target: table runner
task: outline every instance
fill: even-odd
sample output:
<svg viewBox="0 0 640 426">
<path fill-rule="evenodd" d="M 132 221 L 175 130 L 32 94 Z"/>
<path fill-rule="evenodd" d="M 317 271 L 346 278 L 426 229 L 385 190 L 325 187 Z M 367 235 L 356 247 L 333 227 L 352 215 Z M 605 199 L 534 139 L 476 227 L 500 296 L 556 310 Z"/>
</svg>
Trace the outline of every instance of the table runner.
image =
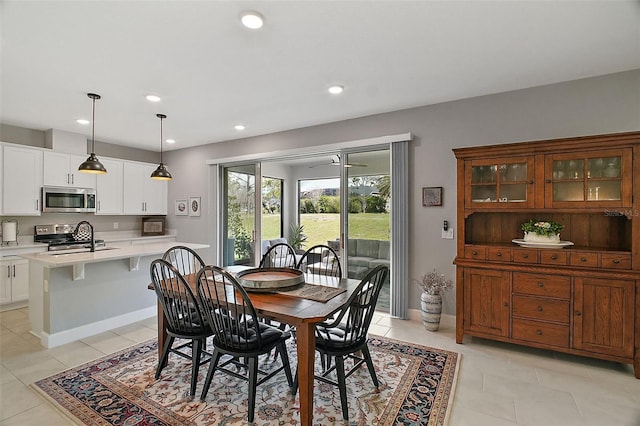
<svg viewBox="0 0 640 426">
<path fill-rule="evenodd" d="M 306 283 L 291 289 L 284 289 L 276 291 L 278 294 L 307 299 L 321 302 L 325 302 L 346 291 L 346 288 Z"/>
</svg>

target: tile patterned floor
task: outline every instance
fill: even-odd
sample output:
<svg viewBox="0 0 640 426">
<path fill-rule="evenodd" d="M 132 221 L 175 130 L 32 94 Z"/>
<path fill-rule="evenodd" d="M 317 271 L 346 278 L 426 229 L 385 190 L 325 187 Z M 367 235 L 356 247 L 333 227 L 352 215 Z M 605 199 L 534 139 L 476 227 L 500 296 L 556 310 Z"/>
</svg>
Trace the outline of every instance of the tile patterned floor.
<svg viewBox="0 0 640 426">
<path fill-rule="evenodd" d="M 634 378 L 631 366 L 522 347 L 479 339 L 466 339 L 463 345 L 456 344 L 453 317 L 444 317 L 439 332 L 427 332 L 419 321 L 404 321 L 377 314 L 370 332 L 405 341 L 457 351 L 463 354 L 450 426 L 494 426 L 519 425 L 542 426 L 640 426 L 640 380 Z M 30 383 L 60 371 L 86 362 L 156 336 L 156 320 L 152 318 L 56 348 L 44 349 L 29 331 L 28 312 L 26 308 L 0 313 L 0 426 L 38 426 L 42 425 L 55 426 L 72 424 L 29 388 Z"/>
</svg>

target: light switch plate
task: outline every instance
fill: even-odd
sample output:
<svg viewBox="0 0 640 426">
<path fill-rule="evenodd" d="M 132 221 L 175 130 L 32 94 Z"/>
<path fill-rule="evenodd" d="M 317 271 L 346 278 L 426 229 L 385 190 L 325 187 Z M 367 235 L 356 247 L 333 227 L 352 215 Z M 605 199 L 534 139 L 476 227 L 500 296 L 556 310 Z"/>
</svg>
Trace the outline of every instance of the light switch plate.
<svg viewBox="0 0 640 426">
<path fill-rule="evenodd" d="M 454 237 L 454 232 L 453 228 L 449 228 L 449 229 L 445 231 L 446 230 L 442 229 L 442 239 L 453 239 Z"/>
</svg>

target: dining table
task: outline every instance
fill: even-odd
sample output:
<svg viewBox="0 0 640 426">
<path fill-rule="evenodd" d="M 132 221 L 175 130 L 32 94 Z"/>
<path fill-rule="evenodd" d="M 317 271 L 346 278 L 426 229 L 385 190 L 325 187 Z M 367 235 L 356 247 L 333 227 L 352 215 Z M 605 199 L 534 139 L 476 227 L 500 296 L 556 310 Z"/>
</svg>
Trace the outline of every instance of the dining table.
<svg viewBox="0 0 640 426">
<path fill-rule="evenodd" d="M 304 273 L 305 281 L 302 285 L 337 287 L 346 290 L 325 301 L 314 300 L 300 296 L 285 289 L 274 291 L 248 291 L 251 302 L 259 315 L 266 318 L 295 327 L 296 331 L 297 357 L 299 391 L 300 425 L 312 425 L 313 415 L 314 382 L 315 344 L 315 325 L 329 318 L 342 308 L 358 285 L 359 281 L 346 278 L 330 277 Z M 158 313 L 157 317 L 158 325 L 158 356 L 160 360 L 162 348 L 167 338 L 166 321 L 161 304 L 157 303 Z M 197 274 L 187 274 L 184 278 L 196 295 Z M 154 289 L 150 283 L 149 289 Z M 231 268 L 230 274 L 235 271 Z"/>
</svg>

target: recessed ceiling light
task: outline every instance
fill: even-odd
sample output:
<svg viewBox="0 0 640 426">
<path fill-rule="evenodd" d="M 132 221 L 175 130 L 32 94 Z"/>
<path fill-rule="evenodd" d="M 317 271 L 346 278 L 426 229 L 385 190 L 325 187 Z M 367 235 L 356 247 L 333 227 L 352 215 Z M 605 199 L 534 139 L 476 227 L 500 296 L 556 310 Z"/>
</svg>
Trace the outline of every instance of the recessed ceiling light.
<svg viewBox="0 0 640 426">
<path fill-rule="evenodd" d="M 329 87 L 328 91 L 332 94 L 339 94 L 343 92 L 344 88 L 343 86 L 339 85 L 335 85 L 330 87 Z"/>
<path fill-rule="evenodd" d="M 171 139 L 166 139 L 165 142 L 169 144 L 174 144 L 175 142 L 175 140 Z"/>
<path fill-rule="evenodd" d="M 252 29 L 258 29 L 262 27 L 264 22 L 263 16 L 259 12 L 253 11 L 243 11 L 240 16 L 241 23 L 247 28 Z"/>
<path fill-rule="evenodd" d="M 147 95 L 146 98 L 148 101 L 153 102 L 160 102 L 161 100 L 162 99 L 158 96 L 154 95 Z"/>
<path fill-rule="evenodd" d="M 90 121 L 85 119 L 77 119 L 76 121 L 77 123 L 82 125 L 86 125 L 90 124 Z"/>
<path fill-rule="evenodd" d="M 245 129 L 246 128 L 245 126 L 241 124 L 238 124 L 234 126 L 235 129 L 239 131 L 241 131 Z"/>
</svg>

